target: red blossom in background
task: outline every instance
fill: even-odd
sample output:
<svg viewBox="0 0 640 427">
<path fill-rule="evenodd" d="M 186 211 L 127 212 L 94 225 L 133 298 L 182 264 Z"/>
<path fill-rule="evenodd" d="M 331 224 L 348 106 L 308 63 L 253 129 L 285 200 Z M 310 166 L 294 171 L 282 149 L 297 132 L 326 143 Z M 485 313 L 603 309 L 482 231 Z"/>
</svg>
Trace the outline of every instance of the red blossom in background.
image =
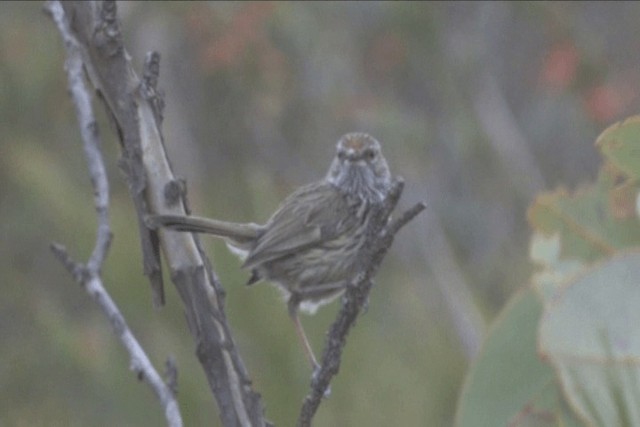
<svg viewBox="0 0 640 427">
<path fill-rule="evenodd" d="M 591 89 L 585 94 L 584 101 L 584 107 L 587 114 L 592 120 L 602 123 L 607 123 L 613 120 L 620 115 L 627 103 L 624 96 L 619 88 L 612 84 L 604 84 Z"/>
<path fill-rule="evenodd" d="M 267 67 L 279 62 L 282 56 L 279 52 L 270 42 L 267 32 L 267 24 L 275 9 L 276 4 L 272 2 L 248 2 L 241 5 L 233 15 L 228 23 L 224 25 L 220 33 L 214 33 L 212 29 L 216 18 L 212 10 L 208 8 L 198 8 L 198 12 L 190 14 L 188 18 L 189 27 L 193 36 L 200 44 L 200 54 L 199 61 L 203 69 L 213 72 L 222 69 L 232 69 L 242 66 L 247 57 L 247 52 L 254 48 L 260 61 L 265 61 Z M 273 54 L 279 58 L 272 58 Z"/>
<path fill-rule="evenodd" d="M 544 59 L 540 72 L 540 80 L 546 87 L 556 91 L 563 91 L 573 87 L 578 93 L 582 100 L 585 113 L 591 120 L 600 123 L 609 123 L 622 115 L 635 97 L 635 92 L 632 85 L 626 85 L 622 82 L 602 81 L 595 83 L 590 79 L 586 82 L 580 77 L 585 77 L 581 69 L 585 61 L 573 42 L 565 40 L 554 44 L 549 50 Z"/>
<path fill-rule="evenodd" d="M 366 72 L 374 79 L 384 78 L 390 75 L 406 63 L 407 55 L 407 47 L 405 41 L 395 32 L 388 31 L 377 36 L 372 42 L 367 55 Z"/>
<path fill-rule="evenodd" d="M 549 87 L 558 90 L 563 90 L 569 87 L 575 80 L 580 59 L 580 55 L 572 41 L 565 41 L 556 44 L 550 49 L 544 60 L 541 72 L 541 79 L 544 84 Z"/>
</svg>

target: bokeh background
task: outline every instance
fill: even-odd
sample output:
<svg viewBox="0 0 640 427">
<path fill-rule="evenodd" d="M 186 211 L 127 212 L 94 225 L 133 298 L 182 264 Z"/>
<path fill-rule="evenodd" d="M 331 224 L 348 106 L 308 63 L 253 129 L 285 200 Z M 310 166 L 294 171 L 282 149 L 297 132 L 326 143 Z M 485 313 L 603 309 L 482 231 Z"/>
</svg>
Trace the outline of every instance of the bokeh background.
<svg viewBox="0 0 640 427">
<path fill-rule="evenodd" d="M 538 192 L 560 186 L 575 189 L 594 178 L 600 160 L 592 142 L 607 125 L 639 111 L 640 3 L 563 3 L 275 2 L 207 3 L 119 2 L 126 44 L 138 68 L 148 49 L 162 53 L 160 84 L 166 93 L 165 140 L 176 173 L 186 178 L 194 213 L 235 221 L 264 221 L 288 192 L 325 174 L 338 136 L 351 130 L 367 131 L 380 140 L 393 172 L 406 178 L 407 186 L 400 208 L 427 199 L 429 210 L 401 232 L 377 277 L 368 310 L 351 333 L 340 373 L 316 418 L 317 426 L 451 425 L 460 386 L 489 325 L 511 294 L 527 282 L 530 271 L 526 209 Z M 157 426 L 164 422 L 154 395 L 128 371 L 128 360 L 102 314 L 53 257 L 47 247 L 52 240 L 66 244 L 73 256 L 85 260 L 93 244 L 95 221 L 89 181 L 72 104 L 68 98 L 60 37 L 38 2 L 1 2 L 0 11 L 0 279 L 0 426 Z M 216 408 L 198 364 L 177 295 L 168 283 L 166 308 L 154 310 L 142 270 L 134 211 L 118 166 L 118 145 L 100 104 L 96 102 L 111 185 L 111 217 L 115 238 L 104 272 L 105 283 L 158 368 L 172 354 L 179 366 L 179 401 L 187 426 L 218 425 Z M 272 421 L 281 426 L 293 425 L 308 386 L 310 372 L 278 292 L 269 286 L 243 287 L 248 275 L 220 242 L 205 238 L 206 245 L 227 292 L 227 312 L 240 349 Z M 318 353 L 337 308 L 336 304 L 303 321 Z"/>
</svg>

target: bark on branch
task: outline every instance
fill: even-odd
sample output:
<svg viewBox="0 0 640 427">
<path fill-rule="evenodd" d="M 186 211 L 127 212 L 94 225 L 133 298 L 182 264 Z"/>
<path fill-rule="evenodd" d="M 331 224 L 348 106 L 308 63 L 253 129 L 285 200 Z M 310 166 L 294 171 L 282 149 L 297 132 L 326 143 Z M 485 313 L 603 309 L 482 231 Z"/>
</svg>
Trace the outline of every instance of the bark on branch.
<svg viewBox="0 0 640 427">
<path fill-rule="evenodd" d="M 163 99 L 157 88 L 159 57 L 155 52 L 146 57 L 142 80 L 138 78 L 130 63 L 122 38 L 113 1 L 69 1 L 63 3 L 51 2 L 64 11 L 63 18 L 72 24 L 69 33 L 78 40 L 81 61 L 91 82 L 98 92 L 117 130 L 123 152 L 121 165 L 126 174 L 136 209 L 143 251 L 145 272 L 151 280 L 156 304 L 162 303 L 163 299 L 159 252 L 159 241 L 164 251 L 172 278 L 184 305 L 189 328 L 194 338 L 197 355 L 219 407 L 222 424 L 226 426 L 267 426 L 260 396 L 252 390 L 248 374 L 237 350 L 224 313 L 224 291 L 195 235 L 164 230 L 154 231 L 146 228 L 143 220 L 149 212 L 183 215 L 189 213 L 183 183 L 175 178 L 165 151 L 161 130 Z M 403 181 L 397 179 L 388 198 L 377 207 L 367 233 L 365 248 L 359 256 L 359 272 L 344 294 L 342 307 L 330 330 L 319 371 L 314 374 L 309 395 L 305 398 L 298 421 L 298 426 L 309 426 L 333 377 L 337 374 L 347 335 L 359 314 L 366 305 L 374 276 L 398 231 L 426 207 L 423 203 L 418 204 L 391 223 L 389 218 L 402 193 Z M 93 283 L 96 276 L 85 276 L 89 269 L 70 260 L 63 248 L 56 246 L 55 251 L 76 278 L 84 283 Z M 94 251 L 88 266 L 100 268 L 106 249 Z M 117 331 L 125 322 L 112 320 Z"/>
<path fill-rule="evenodd" d="M 426 208 L 426 204 L 421 202 L 405 212 L 397 219 L 390 223 L 390 217 L 400 198 L 404 185 L 402 178 L 397 178 L 386 200 L 376 208 L 373 219 L 368 226 L 366 239 L 358 259 L 359 272 L 349 285 L 342 300 L 342 306 L 336 318 L 329 331 L 319 370 L 314 374 L 311 384 L 311 390 L 304 400 L 297 423 L 298 427 L 309 427 L 313 418 L 323 398 L 327 394 L 331 380 L 338 373 L 348 332 L 353 327 L 358 316 L 367 305 L 369 294 L 373 285 L 372 280 L 393 242 L 396 233 L 405 225 Z"/>
<path fill-rule="evenodd" d="M 165 383 L 153 366 L 145 352 L 129 328 L 123 316 L 103 285 L 101 275 L 101 269 L 107 255 L 112 237 L 108 216 L 109 202 L 109 190 L 108 179 L 100 148 L 100 136 L 91 103 L 91 98 L 85 85 L 82 58 L 78 42 L 71 32 L 63 10 L 59 2 L 48 2 L 45 8 L 54 21 L 63 39 L 67 55 L 66 68 L 70 93 L 76 109 L 87 163 L 94 192 L 94 203 L 98 219 L 96 242 L 88 262 L 84 264 L 74 261 L 63 246 L 59 244 L 52 244 L 51 248 L 56 256 L 72 275 L 77 282 L 84 288 L 100 307 L 109 320 L 115 333 L 122 343 L 130 357 L 130 367 L 136 374 L 138 378 L 150 386 L 162 405 L 167 424 L 172 427 L 182 427 L 182 420 L 172 388 Z"/>
<path fill-rule="evenodd" d="M 179 181 L 174 177 L 165 152 L 160 127 L 162 115 L 162 97 L 156 89 L 159 57 L 154 53 L 147 57 L 142 81 L 135 74 L 124 46 L 114 1 L 69 1 L 52 3 L 63 9 L 63 17 L 70 24 L 70 34 L 78 40 L 82 62 L 90 81 L 98 92 L 116 128 L 122 147 L 121 167 L 125 172 L 136 209 L 144 259 L 144 270 L 151 280 L 154 293 L 154 302 L 158 305 L 163 302 L 162 279 L 160 274 L 159 241 L 157 232 L 147 229 L 142 220 L 149 211 L 161 211 L 183 215 L 187 209 L 186 201 Z M 266 426 L 260 396 L 252 390 L 249 378 L 231 335 L 224 311 L 224 292 L 198 241 L 191 234 L 162 232 L 160 236 L 174 283 L 183 302 L 190 330 L 195 340 L 196 352 L 219 408 L 222 424 L 226 426 Z"/>
</svg>

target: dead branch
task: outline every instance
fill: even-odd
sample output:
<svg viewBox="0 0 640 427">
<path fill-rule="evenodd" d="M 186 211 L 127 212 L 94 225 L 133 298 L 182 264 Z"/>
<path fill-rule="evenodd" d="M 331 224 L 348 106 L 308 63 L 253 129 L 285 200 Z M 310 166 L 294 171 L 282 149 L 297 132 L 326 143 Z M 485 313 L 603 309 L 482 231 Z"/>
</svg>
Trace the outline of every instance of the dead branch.
<svg viewBox="0 0 640 427">
<path fill-rule="evenodd" d="M 156 91 L 158 55 L 153 54 L 147 57 L 143 80 L 139 79 L 132 67 L 123 43 L 115 1 L 67 1 L 61 3 L 53 2 L 63 9 L 66 21 L 70 23 L 70 34 L 78 40 L 83 65 L 91 83 L 98 92 L 117 131 L 122 149 L 121 166 L 127 177 L 130 190 L 136 209 L 144 259 L 144 270 L 151 280 L 156 304 L 163 302 L 162 279 L 160 272 L 159 242 L 162 241 L 172 278 L 184 305 L 190 330 L 195 340 L 196 352 L 219 408 L 223 426 L 245 425 L 266 426 L 260 396 L 251 389 L 251 383 L 228 326 L 224 312 L 224 292 L 197 239 L 190 234 L 157 232 L 147 229 L 142 220 L 149 211 L 185 214 L 187 206 L 182 187 L 174 176 L 164 150 L 162 134 L 159 128 L 162 116 L 162 96 Z"/>
<path fill-rule="evenodd" d="M 52 243 L 51 250 L 72 275 L 84 288 L 100 307 L 109 320 L 115 333 L 129 354 L 130 360 L 130 367 L 138 377 L 150 386 L 158 398 L 163 408 L 168 425 L 172 427 L 182 427 L 182 419 L 173 391 L 164 382 L 153 366 L 145 352 L 129 328 L 123 316 L 103 285 L 101 277 L 101 269 L 107 255 L 112 238 L 108 215 L 109 205 L 109 187 L 107 175 L 100 149 L 100 135 L 91 104 L 91 99 L 85 84 L 82 59 L 78 42 L 71 32 L 60 2 L 48 2 L 45 10 L 50 14 L 62 36 L 67 54 L 66 68 L 70 93 L 76 109 L 87 163 L 94 192 L 94 202 L 98 220 L 96 241 L 91 256 L 85 265 L 73 260 L 62 245 Z"/>
<path fill-rule="evenodd" d="M 322 358 L 321 366 L 312 379 L 310 392 L 305 398 L 297 423 L 298 427 L 307 427 L 311 425 L 311 421 L 328 390 L 331 379 L 338 373 L 347 335 L 359 315 L 368 303 L 368 297 L 373 284 L 372 280 L 393 242 L 396 233 L 405 225 L 426 208 L 425 203 L 418 203 L 393 222 L 389 222 L 391 213 L 396 206 L 402 192 L 404 184 L 401 178 L 397 178 L 386 200 L 377 208 L 367 230 L 366 241 L 360 254 L 358 263 L 360 271 L 352 281 L 348 287 L 343 298 L 342 306 L 335 321 L 330 328 Z"/>
</svg>

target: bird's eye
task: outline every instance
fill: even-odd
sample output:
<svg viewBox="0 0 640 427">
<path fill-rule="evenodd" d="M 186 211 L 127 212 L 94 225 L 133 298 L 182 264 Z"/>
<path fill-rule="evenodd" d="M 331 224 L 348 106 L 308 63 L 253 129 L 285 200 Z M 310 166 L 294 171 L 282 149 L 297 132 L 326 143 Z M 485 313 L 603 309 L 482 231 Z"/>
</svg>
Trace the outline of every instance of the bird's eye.
<svg viewBox="0 0 640 427">
<path fill-rule="evenodd" d="M 337 156 L 339 160 L 343 161 L 346 157 L 346 152 L 342 150 L 341 150 L 337 152 Z"/>
<path fill-rule="evenodd" d="M 372 160 L 376 157 L 376 153 L 375 150 L 369 149 L 364 152 L 364 157 L 368 160 Z"/>
</svg>

